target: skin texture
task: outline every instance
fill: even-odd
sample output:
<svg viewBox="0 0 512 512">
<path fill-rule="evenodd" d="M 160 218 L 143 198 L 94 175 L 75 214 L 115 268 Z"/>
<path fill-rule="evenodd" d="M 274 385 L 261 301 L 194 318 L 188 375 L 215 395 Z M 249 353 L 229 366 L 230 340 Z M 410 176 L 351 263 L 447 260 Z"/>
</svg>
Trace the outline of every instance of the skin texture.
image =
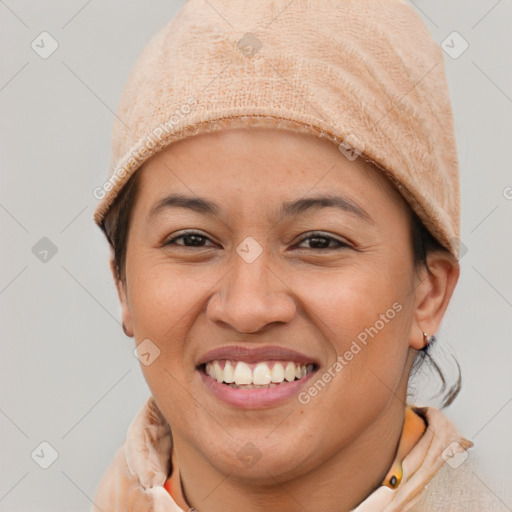
<svg viewBox="0 0 512 512">
<path fill-rule="evenodd" d="M 187 138 L 158 153 L 140 169 L 140 188 L 132 213 L 126 253 L 126 282 L 116 282 L 127 334 L 134 337 L 137 344 L 148 338 L 160 348 L 160 357 L 141 369 L 158 405 L 173 430 L 176 456 L 188 502 L 200 512 L 325 510 L 338 512 L 351 510 L 378 486 L 393 462 L 403 423 L 408 376 L 417 350 L 424 346 L 422 332 L 437 332 L 459 276 L 458 261 L 445 250 L 429 254 L 430 276 L 425 268 L 414 269 L 407 204 L 378 169 L 360 158 L 350 162 L 329 140 L 288 131 L 257 128 L 229 130 Z M 402 308 L 307 405 L 293 397 L 280 406 L 256 410 L 242 410 L 219 401 L 205 387 L 195 366 L 199 358 L 212 348 L 228 345 L 266 346 L 275 345 L 291 348 L 315 357 L 320 362 L 319 377 L 347 351 L 356 337 L 396 303 Z M 326 193 L 346 196 L 369 213 L 371 224 L 336 208 L 311 209 L 300 215 L 278 221 L 276 213 L 283 202 Z M 217 203 L 222 211 L 210 216 L 182 208 L 167 209 L 147 223 L 148 212 L 161 199 L 171 193 L 204 197 Z M 235 252 L 238 245 L 250 235 L 264 250 L 256 260 L 249 264 Z M 250 441 L 261 456 L 255 465 L 246 467 L 236 454 Z M 313 230 L 348 244 L 336 250 L 321 248 L 329 240 L 308 238 Z M 180 238 L 171 245 L 164 245 L 187 228 L 207 237 L 196 242 Z"/>
</svg>

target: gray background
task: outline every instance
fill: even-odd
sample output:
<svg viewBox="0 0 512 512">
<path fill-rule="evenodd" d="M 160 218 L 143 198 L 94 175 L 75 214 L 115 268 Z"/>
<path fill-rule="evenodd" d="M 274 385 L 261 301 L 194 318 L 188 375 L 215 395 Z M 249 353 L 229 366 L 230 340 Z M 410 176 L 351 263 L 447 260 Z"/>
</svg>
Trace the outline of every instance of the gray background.
<svg viewBox="0 0 512 512">
<path fill-rule="evenodd" d="M 110 160 L 110 137 L 114 114 L 124 85 L 137 56 L 153 34 L 177 12 L 183 1 L 69 0 L 50 1 L 0 0 L 0 46 L 1 58 L 0 103 L 1 157 L 0 218 L 3 250 L 0 272 L 1 332 L 2 356 L 0 360 L 0 511 L 88 511 L 96 487 L 111 458 L 124 439 L 128 425 L 150 393 L 132 350 L 135 342 L 122 333 L 117 298 L 107 263 L 108 245 L 91 219 L 95 205 L 92 189 L 103 183 Z M 461 169 L 462 217 L 462 242 L 468 251 L 461 258 L 461 277 L 439 334 L 440 342 L 459 358 L 465 378 L 461 395 L 446 412 L 465 436 L 475 441 L 479 455 L 492 474 L 502 473 L 512 482 L 512 372 L 510 368 L 512 352 L 512 174 L 510 170 L 512 130 L 512 76 L 510 67 L 512 6 L 510 0 L 417 0 L 414 5 L 439 45 L 455 30 L 469 43 L 469 49 L 456 59 L 444 55 L 453 105 Z M 31 42 L 45 30 L 60 44 L 54 54 L 44 60 L 31 47 Z M 45 440 L 58 452 L 58 459 L 47 469 L 42 469 L 30 455 Z M 32 251 L 42 237 L 48 237 L 58 250 L 43 263 Z"/>
</svg>

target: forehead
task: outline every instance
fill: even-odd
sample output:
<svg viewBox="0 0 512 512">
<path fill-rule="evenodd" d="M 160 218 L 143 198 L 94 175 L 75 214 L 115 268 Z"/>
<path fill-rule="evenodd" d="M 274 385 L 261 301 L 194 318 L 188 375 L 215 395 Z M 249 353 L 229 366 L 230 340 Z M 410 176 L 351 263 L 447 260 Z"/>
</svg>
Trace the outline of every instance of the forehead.
<svg viewBox="0 0 512 512">
<path fill-rule="evenodd" d="M 369 177 L 373 167 L 361 158 L 351 161 L 344 157 L 333 142 L 323 137 L 275 128 L 251 128 L 243 129 L 237 128 L 210 133 L 204 133 L 186 138 L 172 144 L 158 153 L 142 167 L 148 167 L 171 162 L 178 164 L 185 162 L 191 165 L 198 165 L 205 169 L 214 166 L 217 174 L 232 170 L 241 172 L 242 166 L 248 168 L 257 168 L 260 175 L 270 174 L 275 176 L 277 168 L 293 177 L 298 178 L 301 171 L 306 172 L 316 168 L 327 171 L 326 165 L 336 165 L 339 170 L 350 168 L 359 171 L 362 178 Z"/>
<path fill-rule="evenodd" d="M 379 203 L 390 202 L 403 207 L 406 202 L 381 171 L 361 157 L 352 161 L 346 158 L 330 140 L 312 135 L 278 129 L 260 128 L 243 129 L 223 130 L 215 133 L 192 136 L 172 144 L 147 161 L 139 171 L 141 194 L 148 208 L 171 193 L 192 196 L 215 197 L 222 207 L 232 206 L 239 209 L 251 203 L 254 208 L 284 212 L 275 210 L 273 203 L 279 204 L 296 199 L 328 194 L 341 195 L 353 203 L 378 209 Z"/>
</svg>

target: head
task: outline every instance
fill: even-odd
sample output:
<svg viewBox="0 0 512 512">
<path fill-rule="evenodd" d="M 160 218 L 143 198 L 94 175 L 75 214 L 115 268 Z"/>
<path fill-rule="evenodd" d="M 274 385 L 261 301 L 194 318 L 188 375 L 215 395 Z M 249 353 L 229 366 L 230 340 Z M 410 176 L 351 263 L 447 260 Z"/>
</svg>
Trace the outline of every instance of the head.
<svg viewBox="0 0 512 512">
<path fill-rule="evenodd" d="M 426 356 L 423 332 L 437 332 L 459 277 L 457 258 L 435 241 L 385 174 L 361 157 L 351 162 L 329 140 L 292 131 L 254 128 L 205 133 L 176 142 L 152 157 L 131 177 L 114 204 L 105 223 L 112 248 L 111 266 L 121 305 L 125 332 L 139 343 L 148 339 L 160 349 L 160 355 L 142 371 L 154 397 L 176 436 L 219 469 L 232 472 L 241 440 L 250 440 L 261 450 L 272 475 L 293 468 L 300 472 L 326 461 L 334 450 L 341 450 L 382 415 L 402 411 L 414 362 Z M 326 385 L 302 400 L 291 400 L 277 407 L 243 411 L 219 401 L 205 389 L 197 362 L 211 349 L 232 345 L 258 346 L 277 345 L 299 351 L 315 361 L 316 380 L 329 371 L 333 376 Z M 343 196 L 350 208 L 314 207 L 282 215 L 282 204 L 319 196 Z M 173 206 L 154 208 L 172 194 L 203 198 L 218 205 L 214 213 Z M 238 249 L 241 245 L 256 257 L 244 259 Z"/>
</svg>

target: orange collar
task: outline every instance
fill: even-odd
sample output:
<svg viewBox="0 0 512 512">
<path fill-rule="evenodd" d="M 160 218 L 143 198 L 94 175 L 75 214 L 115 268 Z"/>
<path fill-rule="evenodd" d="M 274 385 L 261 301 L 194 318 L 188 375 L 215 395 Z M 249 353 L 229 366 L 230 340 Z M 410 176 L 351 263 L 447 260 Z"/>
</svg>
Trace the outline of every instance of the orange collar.
<svg viewBox="0 0 512 512">
<path fill-rule="evenodd" d="M 403 475 L 402 462 L 405 457 L 416 444 L 423 435 L 426 429 L 426 421 L 413 406 L 407 405 L 405 409 L 405 416 L 404 423 L 395 459 L 389 471 L 381 484 L 395 490 L 400 483 Z"/>
</svg>

